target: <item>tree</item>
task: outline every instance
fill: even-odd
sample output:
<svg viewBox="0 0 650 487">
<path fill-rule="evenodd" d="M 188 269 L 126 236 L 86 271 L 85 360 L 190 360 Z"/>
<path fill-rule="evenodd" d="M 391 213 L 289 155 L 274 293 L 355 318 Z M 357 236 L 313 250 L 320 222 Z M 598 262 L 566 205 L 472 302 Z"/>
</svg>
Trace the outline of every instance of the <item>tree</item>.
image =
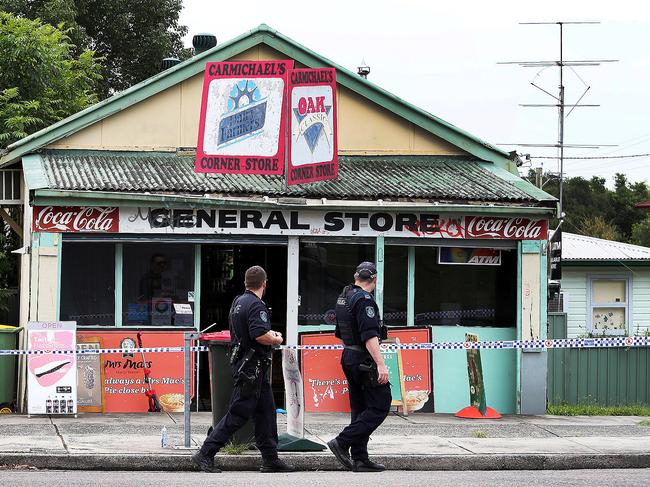
<svg viewBox="0 0 650 487">
<path fill-rule="evenodd" d="M 647 247 L 650 247 L 650 214 L 645 219 L 640 222 L 633 225 L 632 228 L 632 234 L 631 243 Z"/>
<path fill-rule="evenodd" d="M 72 46 L 65 31 L 39 21 L 19 18 L 5 12 L 0 12 L 0 148 L 83 109 L 97 101 L 93 86 L 100 79 L 99 67 L 92 51 L 84 51 L 77 58 L 71 54 Z"/>
<path fill-rule="evenodd" d="M 590 180 L 579 177 L 565 178 L 563 192 L 563 211 L 565 215 L 564 230 L 590 236 L 627 242 L 631 242 L 633 226 L 644 219 L 644 213 L 633 206 L 637 203 L 650 198 L 650 190 L 645 182 L 630 183 L 624 174 L 616 174 L 614 182 L 614 192 L 605 186 L 605 179 L 594 175 Z M 543 179 L 545 183 L 543 189 L 550 194 L 559 197 L 559 179 L 550 174 L 546 174 Z M 534 171 L 529 171 L 527 178 L 530 182 L 534 182 Z M 550 226 L 556 226 L 558 221 L 553 221 Z"/>
<path fill-rule="evenodd" d="M 601 216 L 592 216 L 582 220 L 580 224 L 580 234 L 603 239 L 609 240 L 620 241 L 621 236 L 617 228 L 613 223 L 606 220 Z"/>
<path fill-rule="evenodd" d="M 191 51 L 183 48 L 182 38 L 187 32 L 187 27 L 178 23 L 182 5 L 182 0 L 0 0 L 0 8 L 31 19 L 39 18 L 54 25 L 63 22 L 66 27 L 72 29 L 69 34 L 78 51 L 93 50 L 102 58 L 101 74 L 103 78 L 96 91 L 102 99 L 127 88 L 159 72 L 161 60 L 169 56 L 176 56 L 182 59 L 189 57 Z"/>
</svg>

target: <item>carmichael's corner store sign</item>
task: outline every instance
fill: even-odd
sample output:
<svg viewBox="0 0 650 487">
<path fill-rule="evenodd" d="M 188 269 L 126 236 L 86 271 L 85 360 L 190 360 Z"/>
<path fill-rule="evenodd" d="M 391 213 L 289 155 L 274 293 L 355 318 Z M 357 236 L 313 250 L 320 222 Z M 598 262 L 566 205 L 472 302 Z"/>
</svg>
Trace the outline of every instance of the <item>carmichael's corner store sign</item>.
<svg viewBox="0 0 650 487">
<path fill-rule="evenodd" d="M 544 219 L 516 218 L 485 216 L 445 216 L 424 212 L 380 212 L 304 210 L 206 209 L 178 209 L 135 207 L 76 207 L 36 206 L 33 212 L 33 230 L 37 232 L 70 232 L 156 234 L 226 234 L 307 236 L 314 235 L 343 236 L 375 236 L 379 234 L 389 237 L 407 237 L 473 239 L 547 240 L 548 221 Z"/>
</svg>

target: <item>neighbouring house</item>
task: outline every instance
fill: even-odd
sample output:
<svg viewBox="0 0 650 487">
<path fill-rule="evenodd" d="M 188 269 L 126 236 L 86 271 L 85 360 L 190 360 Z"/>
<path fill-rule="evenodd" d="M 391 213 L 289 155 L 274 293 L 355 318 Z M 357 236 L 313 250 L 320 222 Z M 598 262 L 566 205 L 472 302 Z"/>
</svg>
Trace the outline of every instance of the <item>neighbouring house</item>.
<svg viewBox="0 0 650 487">
<path fill-rule="evenodd" d="M 558 297 L 549 303 L 549 311 L 564 311 L 567 315 L 567 337 L 571 338 L 589 335 L 642 335 L 650 331 L 650 248 L 564 232 L 562 236 L 562 270 L 561 291 Z"/>
</svg>

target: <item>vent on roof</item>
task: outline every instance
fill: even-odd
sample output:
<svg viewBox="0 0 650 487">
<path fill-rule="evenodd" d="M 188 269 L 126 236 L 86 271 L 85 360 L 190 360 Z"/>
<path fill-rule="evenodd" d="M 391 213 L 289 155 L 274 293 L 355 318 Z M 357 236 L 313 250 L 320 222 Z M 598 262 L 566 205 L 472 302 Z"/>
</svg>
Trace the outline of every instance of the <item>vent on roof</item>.
<svg viewBox="0 0 650 487">
<path fill-rule="evenodd" d="M 215 35 L 207 33 L 200 33 L 193 36 L 193 44 L 195 55 L 199 54 L 212 48 L 217 45 L 217 39 Z"/>
<path fill-rule="evenodd" d="M 167 57 L 169 58 L 164 58 L 161 63 L 161 71 L 164 71 L 180 63 L 180 59 L 173 57 Z"/>
<path fill-rule="evenodd" d="M 21 190 L 20 169 L 2 169 L 0 172 L 0 181 L 1 185 L 0 190 L 0 206 L 17 205 L 22 204 L 21 195 Z"/>
</svg>

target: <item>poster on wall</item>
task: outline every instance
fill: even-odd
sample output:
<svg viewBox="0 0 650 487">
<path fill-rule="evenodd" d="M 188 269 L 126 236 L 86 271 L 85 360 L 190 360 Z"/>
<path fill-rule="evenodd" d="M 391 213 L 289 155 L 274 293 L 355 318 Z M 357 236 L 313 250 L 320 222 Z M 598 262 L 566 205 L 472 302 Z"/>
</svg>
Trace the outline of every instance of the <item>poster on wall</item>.
<svg viewBox="0 0 650 487">
<path fill-rule="evenodd" d="M 148 399 L 145 393 L 147 386 L 144 380 L 144 367 L 149 368 L 152 385 L 159 399 L 163 412 L 184 412 L 184 365 L 182 352 L 167 352 L 145 353 L 143 358 L 142 354 L 127 352 L 121 353 L 111 353 L 102 355 L 103 373 L 102 385 L 104 398 L 104 413 L 125 412 L 148 412 Z M 104 348 L 135 349 L 137 342 L 137 331 L 109 331 L 100 333 L 96 331 L 78 332 L 80 342 L 96 337 L 100 338 Z M 142 339 L 145 346 L 156 347 L 182 347 L 184 343 L 183 332 L 142 332 Z"/>
<path fill-rule="evenodd" d="M 303 383 L 306 412 L 350 412 L 347 381 L 340 365 L 342 350 L 302 350 Z M 433 412 L 432 384 L 431 380 L 432 372 L 431 353 L 427 350 L 402 350 L 402 371 L 407 411 Z M 388 338 L 396 338 L 401 343 L 429 343 L 431 339 L 431 328 L 413 327 L 389 328 Z M 342 343 L 332 333 L 302 334 L 301 345 L 329 345 Z M 400 381 L 390 385 L 395 389 L 395 397 L 400 395 Z"/>
<path fill-rule="evenodd" d="M 336 70 L 332 68 L 320 69 L 296 69 L 290 71 L 288 79 L 289 89 L 289 117 L 288 170 L 287 179 L 288 185 L 293 185 L 325 180 L 336 179 L 338 175 L 336 84 Z"/>
<path fill-rule="evenodd" d="M 27 327 L 28 341 L 28 350 L 35 351 L 46 351 L 42 354 L 28 355 L 27 359 L 28 371 L 27 391 L 28 395 L 28 414 L 77 414 L 77 379 L 76 356 L 72 354 L 56 354 L 50 352 L 58 350 L 74 350 L 76 343 L 76 322 L 67 321 L 65 322 L 29 322 Z"/>
<path fill-rule="evenodd" d="M 439 264 L 458 265 L 478 265 L 497 266 L 501 265 L 501 251 L 497 249 L 483 248 L 449 247 L 440 247 L 439 252 Z"/>
<path fill-rule="evenodd" d="M 104 372 L 102 364 L 102 358 L 100 354 L 90 353 L 77 355 L 77 400 L 79 412 L 104 412 Z M 77 350 L 97 350 L 103 348 L 101 338 L 95 336 L 91 337 L 78 336 L 76 346 Z"/>
<path fill-rule="evenodd" d="M 205 69 L 196 158 L 195 171 L 202 173 L 222 173 L 280 175 L 284 173 L 284 158 L 286 114 L 287 73 L 293 66 L 293 60 L 276 61 L 248 61 L 207 63 Z"/>
</svg>

